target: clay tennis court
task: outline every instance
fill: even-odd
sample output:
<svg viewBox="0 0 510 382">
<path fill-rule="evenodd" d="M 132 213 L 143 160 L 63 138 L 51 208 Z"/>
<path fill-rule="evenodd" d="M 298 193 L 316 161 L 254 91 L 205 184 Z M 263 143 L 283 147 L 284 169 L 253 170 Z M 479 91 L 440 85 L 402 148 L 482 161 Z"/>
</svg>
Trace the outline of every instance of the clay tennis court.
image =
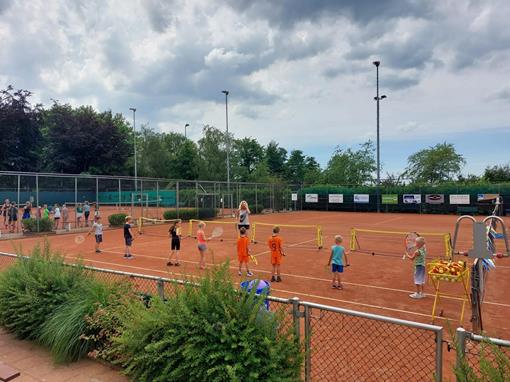
<svg viewBox="0 0 510 382">
<path fill-rule="evenodd" d="M 336 234 L 342 235 L 347 249 L 351 227 L 388 231 L 452 233 L 457 217 L 452 215 L 429 215 L 328 212 L 310 212 L 304 211 L 252 216 L 252 222 L 269 223 L 268 227 L 257 227 L 256 237 L 259 243 L 251 245 L 251 251 L 257 258 L 260 264 L 251 266 L 257 278 L 269 279 L 271 274 L 270 257 L 265 244 L 272 224 L 309 225 L 321 225 L 325 249 L 318 250 L 315 245 L 315 232 L 311 229 L 281 227 L 281 237 L 287 245 L 282 267 L 283 283 L 273 283 L 272 294 L 283 297 L 296 296 L 304 300 L 429 323 L 433 299 L 433 291 L 430 283 L 426 285 L 427 299 L 413 300 L 408 296 L 414 289 L 412 277 L 412 261 L 402 260 L 403 246 L 400 236 L 376 235 L 370 238 L 360 238 L 360 246 L 369 245 L 369 253 L 354 251 L 349 257 L 351 266 L 346 268 L 342 277 L 345 290 L 331 290 L 330 271 L 325 266 L 329 257 L 329 248 Z M 98 267 L 162 276 L 181 278 L 191 275 L 200 277 L 195 239 L 186 237 L 182 242 L 181 267 L 166 267 L 169 248 L 168 225 L 145 226 L 143 235 L 136 234 L 132 250 L 136 258 L 132 260 L 122 259 L 124 247 L 121 229 L 105 230 L 102 254 L 94 254 L 94 236 L 87 237 L 84 243 L 76 244 L 74 234 L 40 236 L 0 242 L 0 250 L 11 254 L 19 244 L 27 254 L 35 244 L 47 239 L 53 248 L 65 254 L 70 262 L 81 257 L 88 264 Z M 507 294 L 510 287 L 510 258 L 497 259 L 496 270 L 490 273 L 484 303 L 484 327 L 488 334 L 505 338 L 510 335 L 510 305 Z M 221 240 L 212 240 L 208 245 L 214 252 L 214 263 L 222 263 L 228 258 L 235 278 L 241 280 L 237 274 L 237 258 L 235 247 L 234 223 L 220 225 L 225 229 Z M 453 298 L 442 299 L 443 317 L 437 318 L 437 324 L 449 318 L 456 326 L 460 311 L 460 301 Z M 471 227 L 467 225 L 460 231 L 459 250 L 468 250 L 471 246 Z M 428 260 L 444 255 L 440 241 L 436 239 L 428 243 Z M 445 292 L 461 294 L 462 289 L 460 284 L 445 285 Z M 182 228 L 183 236 L 188 234 L 188 224 L 183 221 Z M 469 315 L 467 311 L 463 324 L 469 329 Z M 369 254 L 376 245 L 376 255 Z M 205 231 L 212 230 L 213 224 L 209 224 Z M 207 261 L 211 265 L 213 260 L 210 254 Z M 230 221 L 222 218 L 221 223 Z"/>
</svg>

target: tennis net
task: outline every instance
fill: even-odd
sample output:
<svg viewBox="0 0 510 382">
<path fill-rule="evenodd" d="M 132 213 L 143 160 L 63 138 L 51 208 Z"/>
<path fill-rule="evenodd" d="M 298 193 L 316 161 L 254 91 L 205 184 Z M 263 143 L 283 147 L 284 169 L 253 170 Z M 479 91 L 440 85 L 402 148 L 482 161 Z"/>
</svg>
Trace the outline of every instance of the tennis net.
<svg viewBox="0 0 510 382">
<path fill-rule="evenodd" d="M 196 233 L 198 229 L 198 224 L 203 221 L 206 225 L 205 230 L 206 236 L 210 236 L 211 232 L 216 228 L 220 227 L 223 231 L 220 239 L 223 241 L 229 240 L 234 241 L 238 239 L 238 234 L 237 223 L 233 221 L 226 221 L 216 220 L 206 221 L 202 220 L 190 219 L 188 225 L 188 236 L 191 237 L 196 238 Z"/>
<path fill-rule="evenodd" d="M 259 243 L 265 244 L 273 232 L 273 228 L 277 225 L 280 229 L 280 235 L 285 245 L 295 247 L 314 248 L 321 249 L 323 245 L 323 239 L 321 226 L 317 225 L 298 225 L 261 223 L 257 222 L 252 224 L 251 237 L 252 242 L 256 244 Z"/>
<path fill-rule="evenodd" d="M 155 236 L 168 237 L 170 227 L 176 222 L 180 222 L 180 220 L 178 219 L 164 220 L 166 219 L 155 219 L 144 217 L 140 217 L 137 222 L 138 233 L 148 236 Z"/>
<path fill-rule="evenodd" d="M 352 251 L 374 255 L 381 255 L 401 257 L 405 254 L 405 239 L 409 232 L 385 230 L 376 230 L 356 228 L 351 228 L 350 249 Z M 424 237 L 426 241 L 427 251 L 430 257 L 446 258 L 450 259 L 452 254 L 451 241 L 450 233 L 427 232 L 417 232 L 419 235 Z"/>
</svg>

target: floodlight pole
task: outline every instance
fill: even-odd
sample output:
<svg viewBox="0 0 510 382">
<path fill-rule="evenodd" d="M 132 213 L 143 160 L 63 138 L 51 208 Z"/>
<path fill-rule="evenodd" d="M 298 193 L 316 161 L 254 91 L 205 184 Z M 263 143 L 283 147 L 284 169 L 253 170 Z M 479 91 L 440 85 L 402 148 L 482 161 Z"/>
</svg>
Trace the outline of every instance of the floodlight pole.
<svg viewBox="0 0 510 382">
<path fill-rule="evenodd" d="M 233 210 L 233 200 L 232 196 L 230 192 L 230 141 L 228 123 L 228 99 L 229 91 L 227 90 L 223 90 L 222 93 L 225 94 L 225 107 L 226 123 L 227 145 L 226 162 L 227 168 L 227 192 L 229 196 L 230 201 L 230 205 L 231 213 Z"/>
<path fill-rule="evenodd" d="M 131 111 L 133 111 L 133 128 L 134 148 L 134 168 L 135 188 L 135 195 L 137 192 L 137 154 L 136 135 L 136 120 L 135 116 L 136 112 L 136 108 L 130 108 Z"/>
<path fill-rule="evenodd" d="M 380 199 L 380 100 L 386 98 L 386 95 L 379 96 L 379 71 L 380 61 L 374 61 L 373 63 L 376 67 L 376 97 L 373 98 L 376 100 L 377 108 L 377 140 L 376 144 L 377 166 L 376 194 L 377 210 L 378 214 L 380 211 L 381 200 Z"/>
<path fill-rule="evenodd" d="M 191 126 L 187 123 L 186 123 L 184 127 L 185 133 L 185 138 L 187 138 L 187 127 Z"/>
</svg>

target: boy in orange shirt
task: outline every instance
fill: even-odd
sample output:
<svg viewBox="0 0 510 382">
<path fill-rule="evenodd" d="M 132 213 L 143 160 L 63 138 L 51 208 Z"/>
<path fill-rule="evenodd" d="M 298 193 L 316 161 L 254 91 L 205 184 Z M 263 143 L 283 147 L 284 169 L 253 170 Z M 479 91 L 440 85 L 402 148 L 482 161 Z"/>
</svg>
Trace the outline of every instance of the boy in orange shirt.
<svg viewBox="0 0 510 382">
<path fill-rule="evenodd" d="M 269 238 L 268 243 L 271 253 L 272 275 L 271 281 L 281 282 L 282 280 L 280 276 L 281 257 L 286 255 L 283 252 L 282 244 L 282 240 L 279 236 L 280 229 L 277 225 L 273 229 L 273 235 Z"/>
<path fill-rule="evenodd" d="M 239 269 L 238 273 L 240 277 L 242 274 L 242 266 L 244 262 L 248 277 L 254 276 L 250 270 L 248 265 L 249 259 L 249 244 L 250 240 L 246 235 L 246 228 L 241 226 L 240 231 L 240 236 L 237 241 L 237 250 L 239 265 Z"/>
</svg>

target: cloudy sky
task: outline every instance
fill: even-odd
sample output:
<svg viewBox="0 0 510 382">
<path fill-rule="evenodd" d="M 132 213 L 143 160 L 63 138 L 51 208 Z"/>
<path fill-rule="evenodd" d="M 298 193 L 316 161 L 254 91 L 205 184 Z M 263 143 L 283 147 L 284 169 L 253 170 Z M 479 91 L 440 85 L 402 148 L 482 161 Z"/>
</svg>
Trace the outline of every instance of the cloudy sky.
<svg viewBox="0 0 510 382">
<path fill-rule="evenodd" d="M 201 126 L 208 124 L 223 128 L 225 124 L 223 88 L 229 90 L 230 129 L 237 137 L 252 136 L 264 144 L 274 139 L 289 150 L 301 149 L 324 164 L 336 146 L 348 147 L 375 138 L 376 120 L 374 59 L 381 60 L 380 75 L 381 93 L 389 97 L 381 102 L 381 156 L 385 171 L 398 172 L 405 167 L 408 155 L 422 148 L 444 141 L 455 143 L 468 162 L 464 172 L 481 173 L 487 165 L 508 163 L 510 157 L 510 1 L 427 0 L 167 0 L 68 0 L 0 0 L 0 87 L 9 85 L 33 91 L 37 100 L 48 106 L 53 99 L 75 105 L 90 104 L 100 110 L 111 109 L 130 117 L 129 107 L 137 107 L 137 120 L 161 131 L 182 131 L 185 123 L 191 124 L 190 137 L 198 140 Z"/>
</svg>

